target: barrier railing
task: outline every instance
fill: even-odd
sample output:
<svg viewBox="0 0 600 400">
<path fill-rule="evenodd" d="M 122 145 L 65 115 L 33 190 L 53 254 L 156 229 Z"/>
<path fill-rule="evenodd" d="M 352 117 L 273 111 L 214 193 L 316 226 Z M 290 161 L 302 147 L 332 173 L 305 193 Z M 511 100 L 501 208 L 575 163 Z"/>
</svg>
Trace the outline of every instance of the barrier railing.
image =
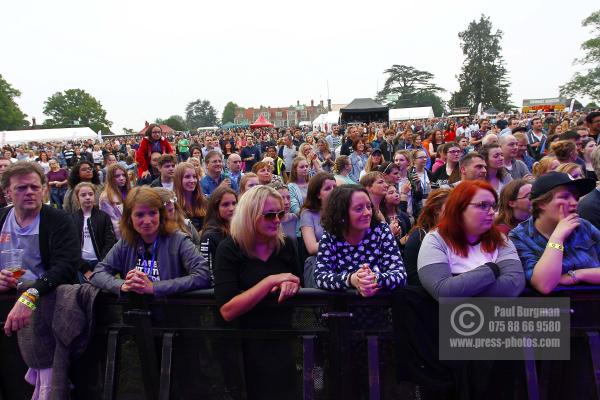
<svg viewBox="0 0 600 400">
<path fill-rule="evenodd" d="M 175 370 L 174 352 L 185 350 L 176 345 L 195 338 L 236 340 L 240 338 L 271 339 L 288 338 L 296 344 L 295 356 L 301 392 L 297 395 L 305 399 L 332 398 L 346 399 L 359 398 L 379 399 L 397 395 L 404 389 L 397 384 L 397 377 L 393 369 L 394 359 L 392 341 L 393 332 L 389 311 L 397 294 L 381 293 L 372 298 L 362 298 L 354 292 L 332 292 L 313 289 L 302 289 L 297 295 L 280 305 L 272 298 L 265 300 L 265 306 L 291 308 L 293 312 L 292 324 L 288 327 L 269 329 L 239 329 L 224 325 L 219 317 L 212 290 L 200 290 L 168 298 L 152 299 L 135 296 L 130 299 L 118 298 L 106 293 L 100 294 L 96 302 L 94 338 L 90 346 L 101 346 L 102 359 L 96 360 L 99 365 L 86 365 L 90 370 L 102 366 L 102 372 L 95 391 L 86 398 L 102 398 L 108 400 L 121 397 L 123 379 L 129 379 L 130 391 L 145 399 L 168 399 L 173 392 L 173 378 L 194 378 L 194 371 Z M 552 296 L 569 296 L 571 300 L 571 336 L 584 338 L 585 352 L 571 357 L 588 357 L 590 366 L 577 384 L 589 384 L 591 394 L 600 400 L 600 287 L 565 287 L 554 292 Z M 18 359 L 15 339 L 2 336 L 0 343 L 0 399 L 22 398 L 24 365 Z M 522 366 L 526 396 L 531 399 L 547 399 L 553 375 L 546 372 L 549 362 L 524 361 L 518 364 Z M 4 320 L 15 300 L 15 293 L 0 294 L 0 320 Z M 243 398 L 242 390 L 226 394 L 232 398 Z M 362 372 L 357 374 L 357 366 L 367 373 L 360 382 Z M 127 374 L 137 375 L 139 379 L 123 376 Z M 534 292 L 526 292 L 524 296 L 536 296 Z M 213 398 L 224 398 L 222 392 Z M 207 394 L 197 398 L 212 398 Z M 364 313 L 365 309 L 378 311 Z"/>
</svg>

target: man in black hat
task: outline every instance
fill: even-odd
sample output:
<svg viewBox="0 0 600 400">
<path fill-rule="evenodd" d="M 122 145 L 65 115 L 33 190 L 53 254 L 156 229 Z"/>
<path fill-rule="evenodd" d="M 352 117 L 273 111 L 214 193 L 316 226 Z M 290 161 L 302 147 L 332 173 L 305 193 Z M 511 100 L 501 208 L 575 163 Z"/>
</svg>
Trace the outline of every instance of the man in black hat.
<svg viewBox="0 0 600 400">
<path fill-rule="evenodd" d="M 593 179 L 574 179 L 566 173 L 552 171 L 536 179 L 531 190 L 532 216 L 512 230 L 509 235 L 517 250 L 525 271 L 526 279 L 536 290 L 543 294 L 548 294 L 559 285 L 572 285 L 582 282 L 593 284 L 600 284 L 600 231 L 588 221 L 579 217 L 576 212 L 579 197 L 595 189 L 596 183 Z"/>
</svg>

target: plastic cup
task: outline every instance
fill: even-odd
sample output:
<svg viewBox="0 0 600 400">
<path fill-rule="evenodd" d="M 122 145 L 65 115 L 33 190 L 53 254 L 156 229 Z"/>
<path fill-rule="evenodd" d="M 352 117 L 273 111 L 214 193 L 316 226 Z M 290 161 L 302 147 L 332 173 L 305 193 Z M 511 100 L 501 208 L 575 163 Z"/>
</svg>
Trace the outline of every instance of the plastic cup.
<svg viewBox="0 0 600 400">
<path fill-rule="evenodd" d="M 23 265 L 23 261 L 24 249 L 12 249 L 10 250 L 4 250 L 0 252 L 0 261 L 2 268 L 12 272 L 13 277 L 17 279 L 21 278 L 25 273 L 26 271 Z"/>
</svg>

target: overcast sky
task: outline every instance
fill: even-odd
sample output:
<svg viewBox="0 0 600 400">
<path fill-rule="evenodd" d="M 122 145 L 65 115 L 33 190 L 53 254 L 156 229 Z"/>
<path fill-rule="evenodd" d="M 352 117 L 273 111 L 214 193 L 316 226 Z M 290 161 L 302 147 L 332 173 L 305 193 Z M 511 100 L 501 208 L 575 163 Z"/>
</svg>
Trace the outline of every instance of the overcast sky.
<svg viewBox="0 0 600 400">
<path fill-rule="evenodd" d="M 73 88 L 82 88 L 101 102 L 113 124 L 112 131 L 121 133 L 123 127 L 141 129 L 145 121 L 183 113 L 187 103 L 199 98 L 211 101 L 220 115 L 226 102 L 233 101 L 242 107 L 261 106 L 283 106 L 327 99 L 327 82 L 332 103 L 347 103 L 357 97 L 373 97 L 385 80 L 384 70 L 394 64 L 410 65 L 433 73 L 437 84 L 448 90 L 444 97 L 459 87 L 455 77 L 460 71 L 462 56 L 457 35 L 482 14 L 490 16 L 494 27 L 503 30 L 503 53 L 510 76 L 512 101 L 520 105 L 523 98 L 555 97 L 558 93 L 558 86 L 568 80 L 579 67 L 572 65 L 573 58 L 581 56 L 580 44 L 592 35 L 580 22 L 598 8 L 598 0 L 579 0 L 574 2 L 524 1 L 360 1 L 308 1 L 297 2 L 265 1 L 168 1 L 110 0 L 96 1 L 4 1 L 2 8 L 0 74 L 23 94 L 17 101 L 24 112 L 43 122 L 43 102 L 55 92 Z"/>
</svg>

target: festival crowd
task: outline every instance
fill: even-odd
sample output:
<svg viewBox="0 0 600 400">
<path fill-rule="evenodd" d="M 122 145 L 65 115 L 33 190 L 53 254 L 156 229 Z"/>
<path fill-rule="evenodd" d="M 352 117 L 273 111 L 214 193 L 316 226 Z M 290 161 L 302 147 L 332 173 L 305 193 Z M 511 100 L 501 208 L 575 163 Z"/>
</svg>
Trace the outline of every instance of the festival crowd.
<svg viewBox="0 0 600 400">
<path fill-rule="evenodd" d="M 600 192 L 596 187 L 600 169 L 600 112 L 527 115 L 487 118 L 446 118 L 406 122 L 335 125 L 325 131 L 302 128 L 237 129 L 199 134 L 182 132 L 165 137 L 159 125 L 148 124 L 143 136 L 104 138 L 104 142 L 42 143 L 3 147 L 0 163 L 0 251 L 22 249 L 23 277 L 5 268 L 0 272 L 0 291 L 17 290 L 18 297 L 3 326 L 7 335 L 17 332 L 22 356 L 30 369 L 26 377 L 42 397 L 54 390 L 53 355 L 44 354 L 44 343 L 54 340 L 50 317 L 59 304 L 81 303 L 82 294 L 93 299 L 99 289 L 123 296 L 132 293 L 158 297 L 204 288 L 213 288 L 222 319 L 243 327 L 261 328 L 289 322 L 289 310 L 267 310 L 259 304 L 273 292 L 281 303 L 304 287 L 337 290 L 355 289 L 363 298 L 407 286 L 418 286 L 435 299 L 450 297 L 517 297 L 527 286 L 546 296 L 559 285 L 600 284 Z M 288 347 L 274 345 L 267 351 L 253 343 L 244 347 L 247 398 L 294 398 L 296 392 L 295 366 Z M 72 330 L 80 321 L 68 321 Z"/>
</svg>

